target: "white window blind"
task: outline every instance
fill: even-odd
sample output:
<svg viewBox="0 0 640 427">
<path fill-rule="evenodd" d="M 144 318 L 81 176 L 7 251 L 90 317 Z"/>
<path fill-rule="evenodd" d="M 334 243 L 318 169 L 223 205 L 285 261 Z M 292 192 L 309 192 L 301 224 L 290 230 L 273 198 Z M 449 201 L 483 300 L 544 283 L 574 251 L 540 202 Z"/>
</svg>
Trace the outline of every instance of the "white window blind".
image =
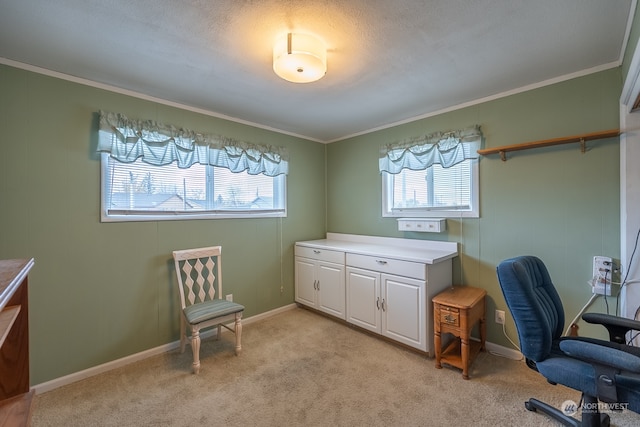
<svg viewBox="0 0 640 427">
<path fill-rule="evenodd" d="M 103 180 L 102 191 L 103 221 L 213 218 L 271 216 L 286 216 L 286 175 L 271 177 L 261 174 L 252 176 L 246 172 L 234 173 L 225 168 L 196 164 L 188 168 L 179 168 L 174 164 L 160 166 L 148 165 L 140 160 L 130 163 L 123 163 L 103 153 Z"/>
<path fill-rule="evenodd" d="M 448 169 L 444 169 L 439 165 L 434 165 L 426 170 L 415 171 L 406 170 L 393 177 L 392 209 L 419 209 L 423 208 L 442 209 L 450 209 L 469 208 L 471 193 L 469 186 L 471 169 L 469 162 L 462 162 Z"/>
</svg>

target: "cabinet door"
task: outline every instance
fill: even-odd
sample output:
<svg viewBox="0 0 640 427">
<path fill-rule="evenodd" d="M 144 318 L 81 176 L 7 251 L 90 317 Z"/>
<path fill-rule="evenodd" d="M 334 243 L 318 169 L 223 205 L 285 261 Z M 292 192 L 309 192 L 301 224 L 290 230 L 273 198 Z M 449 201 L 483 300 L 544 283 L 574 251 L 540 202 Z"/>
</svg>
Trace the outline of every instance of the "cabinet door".
<svg viewBox="0 0 640 427">
<path fill-rule="evenodd" d="M 342 319 L 346 319 L 345 312 L 345 287 L 344 266 L 336 264 L 319 261 L 317 265 L 317 308 L 322 311 Z"/>
<path fill-rule="evenodd" d="M 395 340 L 426 351 L 426 317 L 425 282 L 413 279 L 383 274 L 381 278 L 382 282 L 382 299 L 384 303 L 382 307 L 382 334 Z"/>
<path fill-rule="evenodd" d="M 380 274 L 375 272 L 355 268 L 351 267 L 347 267 L 347 321 L 352 323 L 365 329 L 380 333 L 381 329 L 380 308 Z"/>
<path fill-rule="evenodd" d="M 316 288 L 315 284 L 316 280 L 315 270 L 316 266 L 316 262 L 307 258 L 295 257 L 295 298 L 296 302 L 307 305 L 312 307 L 316 307 Z"/>
</svg>

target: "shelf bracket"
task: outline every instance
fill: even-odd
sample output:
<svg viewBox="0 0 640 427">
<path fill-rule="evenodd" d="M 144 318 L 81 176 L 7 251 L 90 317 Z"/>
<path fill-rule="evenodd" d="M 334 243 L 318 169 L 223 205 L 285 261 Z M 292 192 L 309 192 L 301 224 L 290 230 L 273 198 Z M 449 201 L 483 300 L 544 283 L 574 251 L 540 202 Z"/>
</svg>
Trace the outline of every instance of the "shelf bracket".
<svg viewBox="0 0 640 427">
<path fill-rule="evenodd" d="M 504 150 L 500 150 L 499 152 L 501 160 L 504 161 L 508 160 L 506 158 L 506 152 Z"/>
<path fill-rule="evenodd" d="M 581 138 L 580 141 L 581 148 L 581 152 L 583 155 L 586 151 L 586 143 L 584 138 Z"/>
</svg>

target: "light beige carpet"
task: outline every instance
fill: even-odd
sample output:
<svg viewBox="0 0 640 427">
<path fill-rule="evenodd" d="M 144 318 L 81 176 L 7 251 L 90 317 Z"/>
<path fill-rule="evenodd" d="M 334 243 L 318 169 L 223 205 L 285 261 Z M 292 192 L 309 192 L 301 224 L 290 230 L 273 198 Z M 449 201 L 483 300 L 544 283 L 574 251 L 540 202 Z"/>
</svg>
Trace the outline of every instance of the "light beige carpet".
<svg viewBox="0 0 640 427">
<path fill-rule="evenodd" d="M 580 394 L 562 386 L 552 386 L 523 363 L 484 353 L 480 354 L 471 369 L 471 380 L 464 381 L 456 368 L 435 369 L 434 360 L 399 347 L 303 309 L 294 309 L 255 323 L 245 325 L 243 333 L 243 353 L 237 358 L 233 353 L 232 335 L 223 333 L 220 341 L 204 340 L 201 352 L 202 367 L 199 376 L 191 374 L 191 348 L 181 354 L 177 351 L 154 357 L 36 396 L 32 426 L 381 426 L 552 426 L 557 424 L 541 414 L 529 412 L 524 407 L 525 399 L 535 397 L 557 407 L 567 400 L 579 401 Z M 611 414 L 612 426 L 640 426 L 640 415 L 626 411 Z"/>
</svg>

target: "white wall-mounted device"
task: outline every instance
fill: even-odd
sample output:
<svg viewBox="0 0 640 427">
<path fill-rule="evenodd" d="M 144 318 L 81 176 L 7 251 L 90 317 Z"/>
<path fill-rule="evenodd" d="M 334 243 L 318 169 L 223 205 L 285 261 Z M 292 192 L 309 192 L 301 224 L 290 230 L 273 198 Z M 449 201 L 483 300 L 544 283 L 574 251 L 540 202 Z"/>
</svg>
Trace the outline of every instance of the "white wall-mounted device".
<svg viewBox="0 0 640 427">
<path fill-rule="evenodd" d="M 612 285 L 613 265 L 612 258 L 603 256 L 593 256 L 593 278 L 591 284 L 593 293 L 601 295 L 610 296 L 613 294 Z"/>
<path fill-rule="evenodd" d="M 442 232 L 446 230 L 446 219 L 442 218 L 398 218 L 398 230 L 401 231 L 428 232 Z"/>
</svg>

